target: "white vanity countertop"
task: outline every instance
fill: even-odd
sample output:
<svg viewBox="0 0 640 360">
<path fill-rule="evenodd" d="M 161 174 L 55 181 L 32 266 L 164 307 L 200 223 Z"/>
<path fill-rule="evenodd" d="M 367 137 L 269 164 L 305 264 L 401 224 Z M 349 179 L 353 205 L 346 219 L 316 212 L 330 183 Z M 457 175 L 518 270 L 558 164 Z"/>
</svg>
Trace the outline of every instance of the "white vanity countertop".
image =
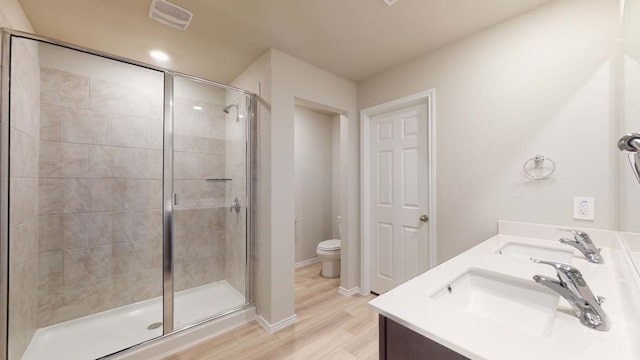
<svg viewBox="0 0 640 360">
<path fill-rule="evenodd" d="M 638 286 L 624 261 L 618 233 L 609 231 L 586 229 L 596 245 L 602 248 L 605 264 L 591 264 L 575 249 L 570 263 L 580 270 L 594 294 L 607 298 L 602 305 L 611 322 L 611 329 L 606 332 L 589 329 L 580 323 L 569 304 L 560 296 L 551 329 L 544 335 L 531 334 L 521 330 L 524 324 L 508 324 L 503 321 L 495 321 L 451 306 L 445 302 L 435 300 L 430 297 L 469 270 L 474 268 L 502 274 L 534 283 L 533 275 L 540 274 L 555 278 L 556 274 L 552 267 L 534 263 L 523 257 L 501 255 L 496 252 L 509 242 L 529 244 L 562 250 L 574 249 L 557 241 L 561 236 L 556 226 L 519 223 L 501 221 L 499 234 L 421 275 L 374 299 L 369 304 L 380 314 L 428 338 L 472 359 L 510 360 L 515 359 L 617 359 L 640 359 L 640 338 L 638 321 L 640 309 L 637 291 L 628 291 Z"/>
</svg>

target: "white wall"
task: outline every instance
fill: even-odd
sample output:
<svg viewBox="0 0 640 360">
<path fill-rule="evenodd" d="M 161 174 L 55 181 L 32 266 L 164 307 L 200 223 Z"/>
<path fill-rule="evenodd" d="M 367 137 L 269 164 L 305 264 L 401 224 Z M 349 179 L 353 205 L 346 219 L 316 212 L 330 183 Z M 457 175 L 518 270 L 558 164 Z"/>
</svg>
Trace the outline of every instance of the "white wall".
<svg viewBox="0 0 640 360">
<path fill-rule="evenodd" d="M 359 107 L 363 108 L 433 88 L 436 92 L 437 145 L 438 259 L 443 262 L 496 233 L 498 219 L 608 228 L 616 225 L 616 191 L 617 157 L 614 139 L 617 133 L 613 95 L 615 44 L 618 15 L 617 2 L 608 0 L 564 0 L 556 1 L 375 76 L 358 84 Z M 540 152 L 556 161 L 557 169 L 553 178 L 546 181 L 530 181 L 524 177 L 521 168 L 525 160 Z M 596 197 L 596 219 L 593 223 L 572 220 L 572 196 L 589 195 Z"/>
<path fill-rule="evenodd" d="M 353 219 L 354 223 L 345 230 L 342 246 L 343 263 L 341 280 L 343 286 L 349 289 L 358 286 L 359 280 L 359 154 L 359 124 L 357 120 L 357 89 L 356 84 L 276 50 L 271 49 L 238 76 L 231 84 L 260 94 L 259 118 L 258 171 L 256 242 L 254 251 L 255 281 L 255 299 L 259 317 L 271 324 L 291 320 L 295 313 L 294 294 L 294 264 L 295 260 L 294 235 L 295 206 L 293 192 L 295 185 L 294 133 L 295 103 L 301 100 L 321 105 L 343 115 L 340 121 L 340 187 L 346 189 L 347 196 L 341 197 L 341 213 L 344 219 Z"/>
<path fill-rule="evenodd" d="M 627 0 L 625 8 L 623 41 L 624 45 L 622 97 L 622 120 L 619 134 L 634 132 L 640 132 L 640 0 Z M 640 202 L 640 186 L 633 175 L 625 154 L 620 153 L 620 207 L 621 229 L 627 231 L 640 232 L 637 209 Z"/>
<path fill-rule="evenodd" d="M 277 50 L 271 49 L 272 80 L 271 169 L 271 194 L 273 202 L 271 207 L 272 277 L 279 282 L 278 292 L 272 295 L 272 312 L 270 321 L 285 319 L 293 315 L 295 310 L 293 285 L 294 281 L 294 251 L 291 245 L 294 241 L 294 220 L 295 216 L 294 201 L 291 190 L 294 186 L 294 111 L 296 98 L 321 105 L 343 115 L 341 127 L 341 184 L 347 195 L 341 198 L 341 204 L 343 223 L 341 286 L 348 289 L 358 286 L 360 264 L 359 255 L 359 123 L 357 115 L 357 89 L 356 84 L 324 70 L 311 65 Z"/>
<path fill-rule="evenodd" d="M 333 162 L 334 158 L 333 133 L 333 116 L 299 106 L 295 106 L 295 218 L 296 222 L 295 247 L 295 263 L 317 257 L 316 249 L 319 242 L 333 238 L 334 208 L 333 183 L 334 177 Z"/>
<path fill-rule="evenodd" d="M 19 0 L 0 0 L 0 26 L 16 30 L 34 33 L 34 30 L 32 26 L 18 1 Z"/>
</svg>

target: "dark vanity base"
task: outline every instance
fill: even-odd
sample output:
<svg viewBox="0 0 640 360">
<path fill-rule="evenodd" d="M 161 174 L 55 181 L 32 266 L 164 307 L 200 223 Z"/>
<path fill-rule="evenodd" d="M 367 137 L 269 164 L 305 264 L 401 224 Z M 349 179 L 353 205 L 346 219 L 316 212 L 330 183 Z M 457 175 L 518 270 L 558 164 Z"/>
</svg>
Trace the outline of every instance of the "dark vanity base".
<svg viewBox="0 0 640 360">
<path fill-rule="evenodd" d="M 379 317 L 379 359 L 384 360 L 463 360 L 469 359 L 391 320 L 381 315 Z"/>
</svg>

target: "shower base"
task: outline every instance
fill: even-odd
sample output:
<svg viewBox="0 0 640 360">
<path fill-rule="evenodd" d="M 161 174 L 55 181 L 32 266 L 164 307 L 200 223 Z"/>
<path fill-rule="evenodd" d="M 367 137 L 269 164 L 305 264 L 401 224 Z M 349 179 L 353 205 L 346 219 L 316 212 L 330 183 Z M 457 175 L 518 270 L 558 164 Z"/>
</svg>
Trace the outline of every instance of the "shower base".
<svg viewBox="0 0 640 360">
<path fill-rule="evenodd" d="M 96 359 L 127 348 L 162 335 L 162 327 L 157 324 L 162 321 L 162 296 L 46 327 L 37 330 L 26 351 L 23 360 L 81 360 Z M 177 292 L 174 297 L 174 328 L 178 329 L 194 322 L 243 306 L 245 302 L 244 296 L 224 280 Z"/>
</svg>

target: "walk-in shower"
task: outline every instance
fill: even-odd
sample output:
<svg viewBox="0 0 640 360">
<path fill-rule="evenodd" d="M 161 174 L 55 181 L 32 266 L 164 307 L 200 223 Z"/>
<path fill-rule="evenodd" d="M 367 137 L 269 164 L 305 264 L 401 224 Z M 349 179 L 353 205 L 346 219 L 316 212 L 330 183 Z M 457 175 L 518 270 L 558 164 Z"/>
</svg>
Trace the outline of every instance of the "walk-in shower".
<svg viewBox="0 0 640 360">
<path fill-rule="evenodd" d="M 101 358 L 138 345 L 251 307 L 251 245 L 252 135 L 255 124 L 255 97 L 249 92 L 19 32 L 4 31 L 2 73 L 2 165 L 0 274 L 2 281 L 0 299 L 1 359 L 32 359 L 63 360 Z M 227 114 L 232 106 L 238 114 Z"/>
</svg>

